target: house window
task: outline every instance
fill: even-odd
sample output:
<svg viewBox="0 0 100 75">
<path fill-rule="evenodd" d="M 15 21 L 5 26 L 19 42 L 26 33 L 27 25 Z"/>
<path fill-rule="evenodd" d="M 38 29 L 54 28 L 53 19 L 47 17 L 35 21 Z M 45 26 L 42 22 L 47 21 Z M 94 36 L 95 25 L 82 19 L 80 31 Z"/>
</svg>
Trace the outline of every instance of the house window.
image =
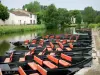
<svg viewBox="0 0 100 75">
<path fill-rule="evenodd" d="M 30 14 L 30 18 L 32 18 L 32 14 Z"/>
<path fill-rule="evenodd" d="M 19 20 L 19 24 L 21 25 L 21 20 Z"/>
<path fill-rule="evenodd" d="M 32 24 L 32 20 L 30 20 L 30 24 Z"/>
<path fill-rule="evenodd" d="M 24 26 L 26 23 L 26 21 L 24 21 Z"/>
<path fill-rule="evenodd" d="M 33 20 L 33 24 L 35 24 L 35 20 Z"/>
</svg>

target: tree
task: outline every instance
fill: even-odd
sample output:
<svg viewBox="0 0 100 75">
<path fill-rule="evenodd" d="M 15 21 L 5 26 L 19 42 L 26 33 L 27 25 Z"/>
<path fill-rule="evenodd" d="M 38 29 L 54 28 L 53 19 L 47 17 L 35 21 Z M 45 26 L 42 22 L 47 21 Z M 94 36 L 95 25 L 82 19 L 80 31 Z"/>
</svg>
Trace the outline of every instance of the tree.
<svg viewBox="0 0 100 75">
<path fill-rule="evenodd" d="M 59 24 L 64 25 L 64 24 L 68 24 L 70 22 L 69 18 L 69 14 L 67 10 L 68 9 L 63 8 L 59 8 L 58 11 L 58 13 L 59 17 L 58 15 Z"/>
<path fill-rule="evenodd" d="M 57 10 L 54 4 L 52 4 L 48 6 L 46 11 L 45 12 L 44 17 L 44 21 L 47 28 L 56 28 L 59 23 L 58 20 L 58 15 Z"/>
<path fill-rule="evenodd" d="M 23 9 L 26 9 L 26 7 L 28 11 L 34 13 L 40 12 L 41 8 L 40 3 L 37 1 L 33 1 L 35 2 L 30 2 L 29 4 L 25 4 L 23 7 Z"/>
<path fill-rule="evenodd" d="M 96 23 L 100 23 L 100 15 L 98 15 L 97 17 L 96 15 L 95 21 Z"/>
<path fill-rule="evenodd" d="M 1 4 L 0 5 L 0 19 L 2 19 L 4 21 L 9 18 L 9 15 L 7 7 L 6 7 Z"/>
<path fill-rule="evenodd" d="M 96 22 L 95 21 L 96 14 L 95 10 L 91 7 L 86 7 L 83 12 L 83 21 L 89 24 L 92 23 Z"/>
</svg>

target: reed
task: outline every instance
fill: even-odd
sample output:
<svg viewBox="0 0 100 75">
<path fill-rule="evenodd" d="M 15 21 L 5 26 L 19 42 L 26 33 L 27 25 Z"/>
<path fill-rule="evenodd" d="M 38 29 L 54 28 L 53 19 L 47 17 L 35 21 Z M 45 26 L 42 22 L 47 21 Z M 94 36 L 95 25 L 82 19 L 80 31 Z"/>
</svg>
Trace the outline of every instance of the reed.
<svg viewBox="0 0 100 75">
<path fill-rule="evenodd" d="M 0 34 L 2 34 L 15 33 L 19 32 L 32 31 L 41 29 L 45 29 L 45 25 L 41 24 L 43 25 L 12 25 L 0 26 Z"/>
</svg>

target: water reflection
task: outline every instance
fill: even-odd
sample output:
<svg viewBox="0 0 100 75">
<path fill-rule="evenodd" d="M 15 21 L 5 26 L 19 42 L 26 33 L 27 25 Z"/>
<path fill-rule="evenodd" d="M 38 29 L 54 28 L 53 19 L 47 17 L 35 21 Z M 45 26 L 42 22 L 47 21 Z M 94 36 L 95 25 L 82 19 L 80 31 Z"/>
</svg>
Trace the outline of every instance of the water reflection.
<svg viewBox="0 0 100 75">
<path fill-rule="evenodd" d="M 10 46 L 9 42 L 8 42 L 4 40 L 5 41 L 0 42 L 0 55 L 4 55 L 4 54 L 10 47 Z"/>
<path fill-rule="evenodd" d="M 23 33 L 19 32 L 21 33 L 10 34 L 6 35 L 2 35 L 0 38 L 0 43 L 1 41 L 0 46 L 0 55 L 3 55 L 5 52 L 6 51 L 10 49 L 13 49 L 12 44 L 11 46 L 9 42 L 19 41 L 23 41 L 27 39 L 31 40 L 32 39 L 33 39 L 38 36 L 43 36 L 49 34 L 61 34 L 68 33 L 72 33 L 72 30 L 74 29 L 68 28 L 60 28 L 60 30 L 58 29 L 44 30 L 46 29 L 40 30 L 39 30 L 32 32 L 25 32 Z M 17 50 L 21 50 L 23 48 L 14 48 Z"/>
</svg>

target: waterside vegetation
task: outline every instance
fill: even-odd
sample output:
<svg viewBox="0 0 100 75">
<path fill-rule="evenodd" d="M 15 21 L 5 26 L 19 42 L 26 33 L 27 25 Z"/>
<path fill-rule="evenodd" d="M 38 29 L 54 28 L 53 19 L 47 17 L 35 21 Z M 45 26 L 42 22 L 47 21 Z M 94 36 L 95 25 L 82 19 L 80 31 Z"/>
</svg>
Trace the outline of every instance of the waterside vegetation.
<svg viewBox="0 0 100 75">
<path fill-rule="evenodd" d="M 0 26 L 0 34 L 4 34 L 15 33 L 19 32 L 32 31 L 43 29 L 45 29 L 45 25 L 41 24 L 42 25 L 10 25 L 4 26 Z"/>
</svg>

